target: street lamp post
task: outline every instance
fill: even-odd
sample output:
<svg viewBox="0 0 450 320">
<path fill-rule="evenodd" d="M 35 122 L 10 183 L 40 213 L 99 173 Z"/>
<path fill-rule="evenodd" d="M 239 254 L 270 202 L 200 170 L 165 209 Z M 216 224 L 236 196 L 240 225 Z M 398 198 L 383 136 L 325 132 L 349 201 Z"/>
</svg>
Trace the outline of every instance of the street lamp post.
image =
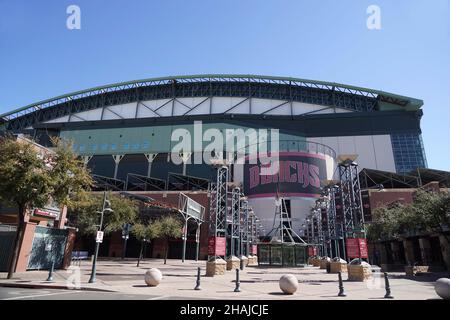
<svg viewBox="0 0 450 320">
<path fill-rule="evenodd" d="M 98 231 L 101 231 L 102 229 L 104 214 L 106 212 L 114 212 L 111 208 L 110 201 L 106 199 L 106 191 L 104 191 L 103 203 L 102 208 L 101 214 L 100 223 Z M 89 281 L 89 283 L 95 283 L 96 279 L 96 265 L 98 254 L 99 249 L 100 241 L 96 239 L 96 243 L 94 259 L 93 259 L 91 275 Z"/>
</svg>

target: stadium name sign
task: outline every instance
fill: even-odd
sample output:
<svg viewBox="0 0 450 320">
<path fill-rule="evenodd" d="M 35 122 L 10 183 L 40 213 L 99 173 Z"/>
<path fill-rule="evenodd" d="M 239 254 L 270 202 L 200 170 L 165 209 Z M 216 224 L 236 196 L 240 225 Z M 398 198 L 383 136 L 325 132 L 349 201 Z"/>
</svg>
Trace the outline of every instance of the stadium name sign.
<svg viewBox="0 0 450 320">
<path fill-rule="evenodd" d="M 278 173 L 279 135 L 279 129 L 257 129 L 249 128 L 246 130 L 240 128 L 236 129 L 226 129 L 222 131 L 216 128 L 203 129 L 202 121 L 195 121 L 193 133 L 185 128 L 179 128 L 173 131 L 171 137 L 171 141 L 176 143 L 171 149 L 171 159 L 174 164 L 212 164 L 212 160 L 223 159 L 223 152 L 225 152 L 227 163 L 244 164 L 247 158 L 248 163 L 253 164 L 260 162 L 264 165 L 261 169 L 261 174 L 268 175 L 272 175 Z M 258 156 L 256 157 L 245 157 L 249 155 Z"/>
<path fill-rule="evenodd" d="M 244 189 L 246 194 L 250 197 L 261 197 L 276 196 L 274 189 L 279 195 L 307 197 L 316 197 L 320 192 L 320 181 L 326 178 L 326 161 L 325 156 L 300 152 L 279 152 L 279 161 L 278 165 L 279 169 L 278 174 L 266 175 L 262 172 L 264 166 L 258 158 L 258 165 L 244 164 Z"/>
</svg>

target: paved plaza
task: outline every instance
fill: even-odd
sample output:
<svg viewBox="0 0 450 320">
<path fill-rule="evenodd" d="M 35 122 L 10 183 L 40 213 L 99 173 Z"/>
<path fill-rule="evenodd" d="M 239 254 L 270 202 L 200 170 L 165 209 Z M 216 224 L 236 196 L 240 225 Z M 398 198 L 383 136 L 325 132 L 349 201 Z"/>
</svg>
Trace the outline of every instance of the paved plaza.
<svg viewBox="0 0 450 320">
<path fill-rule="evenodd" d="M 69 291 L 78 292 L 88 292 L 99 291 L 124 294 L 124 299 L 242 299 L 257 300 L 261 299 L 304 300 L 361 300 L 383 299 L 385 292 L 384 277 L 380 274 L 375 274 L 374 281 L 370 282 L 355 282 L 347 281 L 347 274 L 343 274 L 344 286 L 347 297 L 338 297 L 338 274 L 328 274 L 326 270 L 311 266 L 303 268 L 273 268 L 250 266 L 240 272 L 241 292 L 235 294 L 235 271 L 229 271 L 224 275 L 205 277 L 206 261 L 187 261 L 183 263 L 179 260 L 168 260 L 166 266 L 161 259 L 149 259 L 141 262 L 140 267 L 136 267 L 136 260 L 100 260 L 97 265 L 97 279 L 95 284 L 88 284 L 91 270 L 91 263 L 87 261 L 81 263 L 79 271 L 81 278 L 80 287 Z M 418 300 L 439 299 L 434 290 L 434 281 L 440 277 L 449 277 L 448 273 L 431 276 L 417 276 L 413 278 L 408 278 L 402 273 L 390 273 L 389 277 L 392 294 L 397 300 Z M 6 273 L 0 273 L 0 292 L 5 287 L 45 289 L 56 289 L 68 291 L 67 286 L 68 281 L 76 279 L 77 269 L 72 271 L 64 270 L 55 270 L 53 282 L 47 282 L 48 271 L 30 271 L 22 273 L 16 273 L 14 279 L 6 280 Z M 283 295 L 279 288 L 278 281 L 282 275 L 288 273 L 295 275 L 299 281 L 299 290 L 293 295 Z M 163 274 L 163 279 L 160 285 L 156 287 L 148 287 L 144 281 L 144 273 L 150 268 L 159 268 Z M 201 285 L 201 290 L 194 290 L 196 283 L 197 266 L 202 268 Z M 98 299 L 94 294 L 85 298 Z M 67 299 L 72 295 L 67 293 Z"/>
</svg>

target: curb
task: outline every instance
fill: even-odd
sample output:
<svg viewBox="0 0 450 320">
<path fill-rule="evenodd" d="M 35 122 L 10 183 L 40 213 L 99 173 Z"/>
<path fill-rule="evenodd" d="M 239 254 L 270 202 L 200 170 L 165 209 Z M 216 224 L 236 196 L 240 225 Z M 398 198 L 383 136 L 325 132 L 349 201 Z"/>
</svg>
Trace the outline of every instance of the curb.
<svg viewBox="0 0 450 320">
<path fill-rule="evenodd" d="M 108 292 L 116 292 L 118 291 L 104 289 L 96 288 L 83 287 L 70 289 L 66 286 L 61 285 L 41 284 L 35 284 L 31 283 L 27 284 L 23 283 L 1 283 L 0 281 L 0 287 L 21 288 L 42 288 L 49 289 L 70 290 L 80 290 L 87 291 Z"/>
</svg>

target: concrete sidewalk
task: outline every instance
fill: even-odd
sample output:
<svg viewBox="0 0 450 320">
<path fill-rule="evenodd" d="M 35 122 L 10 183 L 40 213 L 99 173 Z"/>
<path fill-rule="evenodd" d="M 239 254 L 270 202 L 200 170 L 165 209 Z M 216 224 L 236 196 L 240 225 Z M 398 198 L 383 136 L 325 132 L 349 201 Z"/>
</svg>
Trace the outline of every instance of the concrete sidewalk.
<svg viewBox="0 0 450 320">
<path fill-rule="evenodd" d="M 338 289 L 338 274 L 327 274 L 325 270 L 316 267 L 294 268 L 247 267 L 240 273 L 241 293 L 234 293 L 235 283 L 235 270 L 229 271 L 224 275 L 212 277 L 205 277 L 206 261 L 187 261 L 183 263 L 179 260 L 168 260 L 166 265 L 159 259 L 147 259 L 141 262 L 140 267 L 136 267 L 136 260 L 114 260 L 100 260 L 97 264 L 96 283 L 89 284 L 91 262 L 82 262 L 79 269 L 75 265 L 73 270 L 58 270 L 53 274 L 54 282 L 47 282 L 48 271 L 31 271 L 15 274 L 14 279 L 6 280 L 6 273 L 0 273 L 0 286 L 27 287 L 69 289 L 73 288 L 73 280 L 80 274 L 80 285 L 78 289 L 85 290 L 107 291 L 141 295 L 154 295 L 161 299 L 190 297 L 194 299 L 242 299 L 257 300 L 261 299 L 304 300 L 362 300 L 383 299 L 385 292 L 383 276 L 367 283 L 346 281 L 347 275 L 343 274 L 344 286 L 347 297 L 337 297 Z M 392 294 L 396 300 L 416 300 L 439 299 L 434 290 L 434 282 L 437 277 L 431 277 L 421 276 L 410 279 L 399 273 L 390 273 L 390 282 Z M 278 281 L 282 275 L 287 273 L 294 274 L 299 281 L 299 290 L 293 295 L 283 295 L 279 288 Z M 144 273 L 151 268 L 159 268 L 163 274 L 163 279 L 160 285 L 156 287 L 148 287 L 144 281 Z M 201 287 L 200 291 L 193 290 L 196 284 L 197 267 L 202 267 Z M 448 277 L 448 273 L 441 276 Z"/>
</svg>

